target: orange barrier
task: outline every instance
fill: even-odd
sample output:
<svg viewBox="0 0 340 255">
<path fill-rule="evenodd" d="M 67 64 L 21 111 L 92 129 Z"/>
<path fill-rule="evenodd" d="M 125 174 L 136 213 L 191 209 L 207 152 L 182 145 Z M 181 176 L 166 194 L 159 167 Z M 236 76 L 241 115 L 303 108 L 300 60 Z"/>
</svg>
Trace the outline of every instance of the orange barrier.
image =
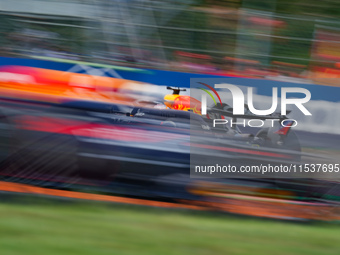
<svg viewBox="0 0 340 255">
<path fill-rule="evenodd" d="M 200 210 L 204 210 L 205 208 L 199 206 L 193 205 L 188 205 L 163 202 L 147 200 L 122 197 L 105 195 L 94 194 L 78 192 L 44 188 L 23 184 L 7 182 L 0 181 L 0 190 L 3 191 L 20 193 L 33 194 L 61 197 L 79 199 L 85 200 L 100 201 L 120 203 L 150 206 L 168 208 L 178 208 Z"/>
<path fill-rule="evenodd" d="M 340 220 L 340 211 L 335 207 L 325 204 L 317 204 L 298 202 L 290 203 L 280 200 L 264 200 L 254 199 L 254 197 L 249 198 L 245 197 L 229 198 L 224 198 L 212 197 L 210 202 L 194 201 L 196 202 L 189 201 L 188 203 L 199 206 L 206 207 L 220 211 L 251 216 L 280 219 L 295 220 L 306 219 L 311 220 L 334 221 Z"/>
<path fill-rule="evenodd" d="M 190 201 L 182 200 L 181 203 L 172 203 L 164 202 L 114 196 L 93 194 L 71 191 L 67 191 L 37 187 L 25 184 L 12 183 L 0 181 L 0 191 L 31 194 L 35 194 L 85 200 L 111 202 L 127 204 L 131 204 L 167 208 L 176 208 L 196 210 L 216 210 L 236 214 L 241 214 L 250 216 L 274 218 L 285 219 L 300 219 L 323 220 L 340 220 L 339 212 L 335 211 L 333 207 L 325 204 L 318 204 L 306 203 L 295 201 L 286 201 L 270 199 L 266 200 L 259 197 L 259 198 L 243 196 L 239 196 L 219 198 L 218 196 L 213 199 L 214 202 L 206 201 Z"/>
</svg>

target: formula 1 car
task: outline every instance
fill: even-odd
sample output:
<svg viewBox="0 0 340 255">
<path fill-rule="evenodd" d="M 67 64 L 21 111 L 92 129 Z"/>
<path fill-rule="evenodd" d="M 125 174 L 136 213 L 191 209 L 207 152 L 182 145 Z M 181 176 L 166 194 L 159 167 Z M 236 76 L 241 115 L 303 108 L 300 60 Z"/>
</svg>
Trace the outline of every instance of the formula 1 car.
<svg viewBox="0 0 340 255">
<path fill-rule="evenodd" d="M 206 117 L 201 115 L 201 102 L 192 97 L 179 94 L 184 89 L 168 87 L 173 93 L 165 96 L 163 103 L 137 100 L 128 93 L 121 93 L 128 89 L 124 85 L 128 81 L 110 78 L 94 78 L 87 75 L 82 75 L 82 79 L 76 82 L 72 81 L 80 76 L 73 77 L 72 74 L 42 69 L 10 66 L 1 69 L 2 74 L 6 74 L 1 82 L 1 96 L 7 100 L 12 100 L 16 98 L 17 103 L 24 100 L 37 103 L 48 102 L 52 104 L 62 104 L 65 108 L 69 107 L 82 109 L 88 111 L 108 112 L 106 107 L 110 109 L 116 108 L 111 105 L 120 105 L 118 110 L 111 110 L 114 115 L 120 114 L 147 119 L 157 119 L 161 121 L 163 126 L 178 126 L 185 123 L 190 126 L 191 130 L 195 129 L 212 133 L 217 137 L 229 139 L 244 140 L 253 146 L 268 147 L 292 150 L 297 152 L 301 151 L 300 145 L 296 136 L 292 130 L 292 123 L 289 123 L 286 116 L 282 116 L 275 114 L 269 116 L 261 117 L 256 116 L 248 111 L 243 117 L 243 119 L 252 119 L 275 120 L 275 126 L 258 130 L 253 128 L 251 131 L 259 131 L 254 134 L 249 134 L 247 129 L 242 131 L 237 125 L 228 127 L 227 125 L 214 125 L 213 119 L 221 119 L 228 118 L 235 123 L 239 119 L 232 114 L 233 109 L 227 104 L 217 104 L 209 108 Z M 90 84 L 81 84 L 83 80 L 90 81 Z M 285 119 L 287 123 L 282 127 Z M 194 114 L 187 114 L 184 112 L 190 112 Z M 112 88 L 116 89 L 114 94 Z"/>
<path fill-rule="evenodd" d="M 227 156 L 237 163 L 247 160 L 259 162 L 276 160 L 280 162 L 284 160 L 296 161 L 298 148 L 293 132 L 282 134 L 263 129 L 254 136 L 241 133 L 238 129 L 212 128 L 209 120 L 191 111 L 122 105 L 104 102 L 84 101 L 71 101 L 60 104 L 12 100 L 3 100 L 1 104 L 0 112 L 1 146 L 0 170 L 3 175 L 21 177 L 33 176 L 49 180 L 55 178 L 61 172 L 81 176 L 109 180 L 119 175 L 129 175 L 158 176 L 177 173 L 183 173 L 188 174 L 190 155 L 191 142 L 193 138 L 197 140 L 196 149 L 203 159 L 206 153 L 212 153 L 211 150 L 207 152 L 203 147 L 213 143 L 216 158 L 223 159 Z M 284 142 L 274 144 L 274 138 Z M 48 172 L 53 173 L 53 178 L 49 176 Z M 218 108 L 211 111 L 219 111 Z"/>
<path fill-rule="evenodd" d="M 207 130 L 219 137 L 245 141 L 254 146 L 284 149 L 301 152 L 301 147 L 298 139 L 295 133 L 292 129 L 293 123 L 286 116 L 276 113 L 266 116 L 253 115 L 245 104 L 246 114 L 241 117 L 233 115 L 233 108 L 229 105 L 225 103 L 213 105 L 212 107 L 208 108 L 206 117 L 201 115 L 201 102 L 194 98 L 186 95 L 180 95 L 180 91 L 186 91 L 186 89 L 166 87 L 174 92 L 164 96 L 164 106 L 168 109 L 176 110 L 182 112 L 191 112 L 191 114 L 177 113 L 167 110 L 160 110 L 161 102 L 142 102 L 147 106 L 154 106 L 155 109 L 136 107 L 131 111 L 131 116 L 147 118 L 155 118 L 163 120 L 163 125 L 167 125 L 175 127 L 174 118 L 191 125 L 191 129 L 196 129 L 200 126 L 202 130 Z M 228 121 L 223 121 L 224 125 L 215 125 L 214 119 L 224 119 L 229 118 L 231 123 L 240 123 L 237 119 L 246 119 L 271 120 L 272 126 L 265 128 L 257 129 L 256 135 L 249 133 L 243 133 L 238 125 L 233 125 L 227 126 Z M 301 157 L 297 154 L 295 158 L 298 161 Z"/>
</svg>

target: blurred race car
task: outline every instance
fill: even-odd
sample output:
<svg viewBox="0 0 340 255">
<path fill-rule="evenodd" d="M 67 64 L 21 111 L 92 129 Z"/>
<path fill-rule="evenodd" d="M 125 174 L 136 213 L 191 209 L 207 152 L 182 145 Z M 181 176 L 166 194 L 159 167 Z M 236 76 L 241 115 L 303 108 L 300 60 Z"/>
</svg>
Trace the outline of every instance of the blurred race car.
<svg viewBox="0 0 340 255">
<path fill-rule="evenodd" d="M 189 111 L 181 111 L 170 109 L 158 109 L 147 107 L 137 107 L 101 102 L 76 100 L 60 104 L 56 104 L 19 100 L 2 100 L 0 110 L 1 144 L 1 173 L 8 176 L 24 177 L 55 178 L 64 174 L 101 179 L 106 181 L 121 175 L 147 176 L 151 177 L 181 173 L 188 174 L 190 159 L 190 148 L 196 148 L 203 159 L 206 154 L 212 152 L 204 147 L 213 144 L 216 157 L 222 159 L 227 157 L 236 163 L 247 161 L 251 162 L 274 161 L 280 162 L 295 161 L 297 153 L 286 148 L 289 140 L 286 135 L 285 142 L 274 154 L 272 146 L 258 146 L 257 140 L 261 139 L 266 140 L 270 131 L 266 131 L 265 137 L 261 137 L 262 131 L 255 137 L 242 134 L 237 130 L 231 135 L 229 130 L 214 130 L 202 116 Z M 193 138 L 197 143 L 191 144 Z M 226 135 L 215 135 L 222 133 Z"/>
<path fill-rule="evenodd" d="M 209 158 L 215 162 L 227 161 L 234 165 L 253 165 L 269 163 L 282 164 L 299 161 L 302 154 L 298 139 L 290 127 L 285 128 L 278 126 L 257 131 L 253 134 L 242 132 L 237 126 L 230 128 L 226 126 L 214 128 L 211 121 L 215 117 L 233 118 L 231 107 L 227 104 L 217 105 L 208 109 L 207 117 L 200 115 L 200 102 L 180 94 L 181 88 L 170 88 L 174 93 L 164 96 L 164 102 L 137 99 L 129 93 L 124 93 L 128 81 L 108 80 L 103 84 L 97 81 L 96 88 L 74 83 L 70 85 L 68 80 L 63 76 L 63 80 L 55 83 L 49 87 L 50 80 L 37 79 L 30 84 L 15 81 L 2 84 L 0 103 L 0 175 L 4 180 L 29 183 L 36 185 L 64 188 L 82 188 L 136 196 L 170 198 L 202 199 L 196 194 L 187 190 L 193 181 L 190 177 L 190 161 L 193 151 L 199 160 Z M 265 180 L 254 179 L 250 180 L 243 179 L 241 185 L 255 184 L 260 187 L 274 189 L 281 187 L 285 189 L 290 186 L 269 179 Z M 266 118 L 285 120 L 285 116 L 274 115 Z M 51 77 L 49 71 L 43 78 Z M 256 118 L 250 114 L 244 117 Z M 109 86 L 115 83 L 114 90 Z M 306 191 L 302 184 L 300 190 Z"/>
<path fill-rule="evenodd" d="M 180 95 L 180 91 L 186 91 L 186 89 L 166 87 L 174 92 L 164 96 L 164 105 L 167 109 L 171 109 L 186 112 L 191 112 L 192 114 L 169 113 L 165 110 L 160 110 L 161 103 L 157 102 L 142 102 L 146 105 L 153 106 L 154 109 L 138 107 L 134 108 L 131 113 L 132 116 L 146 118 L 155 118 L 163 120 L 165 125 L 176 126 L 172 118 L 177 118 L 177 121 L 185 122 L 191 125 L 192 130 L 200 126 L 201 130 L 208 130 L 217 137 L 246 141 L 253 146 L 263 147 L 268 147 L 280 149 L 287 149 L 297 152 L 295 159 L 299 161 L 300 157 L 301 147 L 298 139 L 295 133 L 292 129 L 293 123 L 286 116 L 276 113 L 266 116 L 260 116 L 252 114 L 249 110 L 247 105 L 245 105 L 246 111 L 246 115 L 242 115 L 242 119 L 250 119 L 273 120 L 273 126 L 257 130 L 256 135 L 249 133 L 243 133 L 237 125 L 229 126 L 225 125 L 214 125 L 214 119 L 220 119 L 229 118 L 233 120 L 233 123 L 238 123 L 239 116 L 233 115 L 233 108 L 229 105 L 225 103 L 213 105 L 212 107 L 208 108 L 206 117 L 201 115 L 201 102 L 194 98 L 186 95 Z"/>
<path fill-rule="evenodd" d="M 191 129 L 197 128 L 209 131 L 222 138 L 229 138 L 246 141 L 254 146 L 268 147 L 292 150 L 300 153 L 301 149 L 297 136 L 291 129 L 292 123 L 287 122 L 283 128 L 280 124 L 288 117 L 274 114 L 262 118 L 248 112 L 243 118 L 254 119 L 276 119 L 275 126 L 259 130 L 252 134 L 241 132 L 238 126 L 228 127 L 224 125 L 213 126 L 213 119 L 231 118 L 237 123 L 237 119 L 232 113 L 233 108 L 226 104 L 217 104 L 208 109 L 206 117 L 201 115 L 201 103 L 194 98 L 180 93 L 184 89 L 168 87 L 173 93 L 165 96 L 162 103 L 142 99 L 138 99 L 140 95 L 134 90 L 147 85 L 121 79 L 95 76 L 28 67 L 16 66 L 5 66 L 0 69 L 0 91 L 2 100 L 15 100 L 19 103 L 23 101 L 60 105 L 67 107 L 79 107 L 91 111 L 107 111 L 107 107 L 112 108 L 111 104 L 116 105 L 127 106 L 121 111 L 135 117 L 157 119 L 162 120 L 164 126 L 176 126 L 180 122 L 188 124 L 191 119 Z M 182 112 L 190 111 L 194 114 L 174 113 L 165 109 L 170 109 Z M 296 159 L 300 159 L 297 154 Z"/>
</svg>

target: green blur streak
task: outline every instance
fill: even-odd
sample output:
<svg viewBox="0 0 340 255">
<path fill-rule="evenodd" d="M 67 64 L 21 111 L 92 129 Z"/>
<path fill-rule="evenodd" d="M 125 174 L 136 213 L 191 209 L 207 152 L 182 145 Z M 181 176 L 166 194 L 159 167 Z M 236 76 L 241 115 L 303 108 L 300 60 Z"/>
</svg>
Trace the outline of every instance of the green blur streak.
<svg viewBox="0 0 340 255">
<path fill-rule="evenodd" d="M 208 90 L 201 88 L 199 88 L 209 94 L 213 100 L 215 104 L 216 106 L 217 104 L 213 96 Z"/>
</svg>

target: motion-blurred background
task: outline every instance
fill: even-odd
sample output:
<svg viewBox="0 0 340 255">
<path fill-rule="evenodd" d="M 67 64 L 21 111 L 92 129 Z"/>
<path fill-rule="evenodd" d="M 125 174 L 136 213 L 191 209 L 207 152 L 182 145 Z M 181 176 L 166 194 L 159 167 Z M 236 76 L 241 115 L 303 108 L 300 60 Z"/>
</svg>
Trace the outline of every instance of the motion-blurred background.
<svg viewBox="0 0 340 255">
<path fill-rule="evenodd" d="M 281 76 L 302 79 L 309 79 L 318 83 L 326 83 L 325 78 L 336 78 L 340 75 L 339 63 L 340 58 L 339 31 L 339 5 L 336 1 L 274 0 L 230 0 L 220 1 L 208 0 L 164 1 L 144 1 L 138 0 L 120 1 L 116 0 L 104 1 L 98 0 L 66 1 L 15 0 L 1 2 L 1 53 L 8 56 L 52 57 L 81 60 L 102 63 L 156 68 L 160 69 L 222 74 L 240 74 L 259 77 L 283 78 Z"/>
<path fill-rule="evenodd" d="M 340 51 L 340 2 L 333 0 L 187 0 L 180 1 L 130 0 L 0 0 L 0 216 L 0 253 L 5 255 L 24 254 L 272 254 L 339 254 L 340 187 L 338 167 L 340 111 L 339 105 Z M 249 162 L 262 153 L 265 162 L 278 163 L 278 158 L 263 155 L 275 155 L 282 158 L 309 160 L 302 162 L 333 164 L 330 175 L 312 174 L 304 178 L 193 179 L 189 177 L 190 131 L 187 122 L 175 115 L 167 115 L 163 101 L 168 86 L 189 87 L 192 77 L 227 77 L 232 84 L 257 87 L 257 101 L 265 102 L 272 97 L 267 87 L 300 86 L 309 89 L 313 96 L 308 106 L 314 118 L 307 118 L 297 111 L 291 113 L 300 123 L 289 140 L 291 146 L 262 148 L 256 142 L 258 128 L 239 137 L 216 133 L 209 138 L 224 148 L 207 151 L 200 150 L 199 158 L 209 155 L 222 156 L 242 164 Z M 195 137 L 204 145 L 203 135 L 206 129 Z"/>
</svg>

